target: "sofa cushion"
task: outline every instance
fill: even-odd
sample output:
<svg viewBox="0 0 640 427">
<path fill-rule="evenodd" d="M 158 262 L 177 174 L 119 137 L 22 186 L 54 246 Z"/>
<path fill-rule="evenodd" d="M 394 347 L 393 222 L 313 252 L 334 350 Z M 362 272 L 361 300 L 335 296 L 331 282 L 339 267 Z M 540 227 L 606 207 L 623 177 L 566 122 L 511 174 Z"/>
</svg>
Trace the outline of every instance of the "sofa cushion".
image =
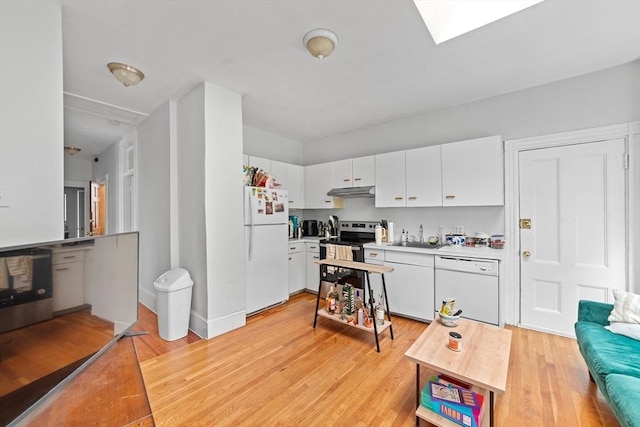
<svg viewBox="0 0 640 427">
<path fill-rule="evenodd" d="M 640 295 L 629 292 L 614 289 L 613 292 L 615 300 L 613 309 L 608 319 L 611 322 L 620 322 L 640 324 Z"/>
<path fill-rule="evenodd" d="M 640 402 L 640 378 L 633 377 L 625 375 L 611 374 L 606 377 L 605 382 L 609 397 L 610 404 L 618 419 L 623 427 L 636 427 L 640 426 L 640 405 L 637 403 Z"/>
<path fill-rule="evenodd" d="M 612 322 L 609 326 L 605 326 L 605 328 L 614 333 L 622 335 L 638 340 L 640 340 L 640 324 L 635 324 L 620 322 Z"/>
<path fill-rule="evenodd" d="M 603 378 L 607 375 L 612 374 L 624 374 L 634 376 L 640 378 L 640 341 L 621 335 L 615 334 L 607 330 L 601 325 L 588 322 L 578 322 L 575 326 L 576 335 L 580 349 L 584 357 L 588 364 L 593 369 L 595 374 Z"/>
</svg>

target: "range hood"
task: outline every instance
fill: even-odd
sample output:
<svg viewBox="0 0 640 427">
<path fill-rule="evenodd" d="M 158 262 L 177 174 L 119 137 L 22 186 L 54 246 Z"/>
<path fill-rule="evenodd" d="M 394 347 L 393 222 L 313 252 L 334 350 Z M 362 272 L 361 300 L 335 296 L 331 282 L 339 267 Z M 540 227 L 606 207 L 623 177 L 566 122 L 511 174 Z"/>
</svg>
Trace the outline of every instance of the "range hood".
<svg viewBox="0 0 640 427">
<path fill-rule="evenodd" d="M 369 197 L 375 197 L 375 186 L 362 186 L 360 187 L 334 188 L 327 193 L 328 196 L 344 198 Z"/>
</svg>

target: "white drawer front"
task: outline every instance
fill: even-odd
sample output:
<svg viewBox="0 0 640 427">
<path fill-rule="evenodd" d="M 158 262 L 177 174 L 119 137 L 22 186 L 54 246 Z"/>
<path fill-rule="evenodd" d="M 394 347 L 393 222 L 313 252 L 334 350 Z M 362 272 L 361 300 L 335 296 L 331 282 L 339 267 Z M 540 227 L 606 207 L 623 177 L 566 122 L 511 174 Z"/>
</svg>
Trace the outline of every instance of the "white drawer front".
<svg viewBox="0 0 640 427">
<path fill-rule="evenodd" d="M 288 254 L 295 253 L 301 252 L 305 244 L 306 243 L 300 242 L 298 243 L 290 243 L 289 245 L 289 249 Z"/>
<path fill-rule="evenodd" d="M 432 267 L 434 266 L 434 255 L 428 254 L 423 254 L 407 252 L 393 251 L 386 251 L 385 258 L 385 262 L 391 262 L 414 265 Z"/>
<path fill-rule="evenodd" d="M 84 260 L 84 256 L 85 252 L 83 249 L 79 251 L 74 251 L 55 253 L 52 254 L 52 264 L 59 264 L 64 263 L 75 262 Z"/>
<path fill-rule="evenodd" d="M 312 253 L 319 253 L 319 243 L 306 243 L 306 251 Z"/>
<path fill-rule="evenodd" d="M 365 248 L 365 259 L 369 259 L 378 260 L 384 261 L 385 257 L 385 252 L 384 250 L 374 249 L 369 249 Z"/>
</svg>

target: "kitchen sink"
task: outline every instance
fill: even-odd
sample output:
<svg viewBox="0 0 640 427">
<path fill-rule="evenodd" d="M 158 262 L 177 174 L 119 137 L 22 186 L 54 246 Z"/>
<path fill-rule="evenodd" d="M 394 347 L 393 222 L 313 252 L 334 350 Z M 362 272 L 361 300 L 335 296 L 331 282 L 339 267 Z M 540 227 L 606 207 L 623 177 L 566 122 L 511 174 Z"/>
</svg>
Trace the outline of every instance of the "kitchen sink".
<svg viewBox="0 0 640 427">
<path fill-rule="evenodd" d="M 437 244 L 431 244 L 426 242 L 422 243 L 418 242 L 394 242 L 391 246 L 410 247 L 415 248 L 436 249 L 443 247 L 443 245 Z"/>
</svg>

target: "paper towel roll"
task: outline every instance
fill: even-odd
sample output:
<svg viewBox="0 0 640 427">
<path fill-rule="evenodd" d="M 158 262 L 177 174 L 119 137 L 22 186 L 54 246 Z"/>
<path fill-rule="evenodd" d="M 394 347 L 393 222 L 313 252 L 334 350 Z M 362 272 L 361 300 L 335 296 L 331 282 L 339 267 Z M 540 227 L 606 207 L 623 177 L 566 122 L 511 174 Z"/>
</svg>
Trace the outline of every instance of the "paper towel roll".
<svg viewBox="0 0 640 427">
<path fill-rule="evenodd" d="M 394 241 L 394 231 L 393 222 L 388 222 L 387 233 L 387 239 L 388 243 L 393 243 Z"/>
</svg>

